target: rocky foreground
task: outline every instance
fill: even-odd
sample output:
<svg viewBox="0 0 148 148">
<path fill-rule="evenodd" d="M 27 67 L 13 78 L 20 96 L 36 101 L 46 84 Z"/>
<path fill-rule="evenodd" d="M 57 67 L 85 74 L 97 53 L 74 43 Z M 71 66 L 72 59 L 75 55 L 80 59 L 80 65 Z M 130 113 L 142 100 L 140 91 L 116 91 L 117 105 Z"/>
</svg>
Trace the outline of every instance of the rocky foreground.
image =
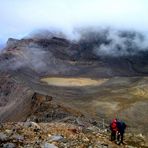
<svg viewBox="0 0 148 148">
<path fill-rule="evenodd" d="M 83 39 L 78 42 L 74 42 L 58 37 L 52 37 L 48 39 L 38 39 L 34 38 L 17 40 L 15 39 L 9 39 L 6 47 L 0 55 L 0 143 L 0 147 L 12 148 L 13 147 L 45 147 L 49 148 L 58 147 L 80 148 L 111 147 L 117 147 L 117 145 L 109 141 L 109 136 L 108 127 L 110 120 L 116 116 L 124 120 L 128 126 L 127 133 L 125 137 L 125 144 L 121 147 L 146 147 L 148 139 L 148 120 L 147 116 L 148 112 L 148 50 L 138 50 L 138 53 L 119 56 L 104 56 L 94 53 L 94 47 L 101 47 L 102 44 L 109 44 L 107 39 L 98 38 L 94 41 L 87 40 Z M 126 34 L 122 38 L 132 39 L 133 35 Z M 132 47 L 127 50 L 131 51 L 136 49 Z"/>
<path fill-rule="evenodd" d="M 108 125 L 103 122 L 102 121 L 98 122 L 93 119 L 87 118 L 79 113 L 76 112 L 69 109 L 68 110 L 61 106 L 56 104 L 53 100 L 52 102 L 50 97 L 44 102 L 42 104 L 34 113 L 29 116 L 25 122 L 9 122 L 0 124 L 0 147 L 9 148 L 48 148 L 109 148 L 123 147 L 132 148 L 136 147 L 139 148 L 146 148 L 147 146 L 146 139 L 142 134 L 136 135 L 129 133 L 125 134 L 125 139 L 124 144 L 119 146 L 113 142 L 110 141 L 110 132 L 108 128 Z"/>
<path fill-rule="evenodd" d="M 92 125 L 87 127 L 83 127 L 76 124 L 73 124 L 62 122 L 42 123 L 28 122 L 20 122 L 16 123 L 9 123 L 1 124 L 0 135 L 0 147 L 9 148 L 25 148 L 55 148 L 59 147 L 60 148 L 109 148 L 123 147 L 132 148 L 136 147 L 139 148 L 146 148 L 147 146 L 145 145 L 144 138 L 142 135 L 132 136 L 134 135 L 128 134 L 126 136 L 125 143 L 119 146 L 117 145 L 113 142 L 109 141 L 109 132 L 108 134 L 106 130 L 101 130 L 97 127 Z"/>
</svg>

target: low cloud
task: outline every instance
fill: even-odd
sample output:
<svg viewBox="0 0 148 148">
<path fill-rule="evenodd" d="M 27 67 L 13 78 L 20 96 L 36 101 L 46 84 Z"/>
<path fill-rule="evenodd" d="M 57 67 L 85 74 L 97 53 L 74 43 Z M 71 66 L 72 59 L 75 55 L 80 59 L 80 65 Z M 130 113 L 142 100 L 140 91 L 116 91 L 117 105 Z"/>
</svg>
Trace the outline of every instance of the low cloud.
<svg viewBox="0 0 148 148">
<path fill-rule="evenodd" d="M 23 1 L 17 0 L 9 1 L 11 0 L 0 1 L 0 16 L 1 20 L 0 27 L 0 42 L 6 42 L 8 38 L 12 37 L 13 38 L 22 38 L 31 32 L 35 30 L 42 29 L 55 30 L 55 29 L 59 30 L 63 32 L 71 37 L 75 38 L 75 28 L 84 28 L 90 26 L 97 27 L 108 26 L 120 29 L 133 29 L 137 30 L 148 31 L 148 19 L 147 15 L 148 5 L 148 1 L 144 0 L 103 0 L 77 0 L 73 1 L 67 0 L 56 0 L 52 1 L 48 0 L 27 0 Z"/>
<path fill-rule="evenodd" d="M 142 51 L 148 51 L 148 42 L 147 36 L 141 33 L 133 31 L 117 31 L 111 30 L 107 32 L 106 33 L 106 37 L 102 43 L 95 47 L 94 46 L 94 50 L 96 54 L 102 56 L 100 55 L 117 56 L 125 56 L 132 55 L 130 56 L 137 54 Z M 103 36 L 105 36 L 104 34 Z"/>
</svg>

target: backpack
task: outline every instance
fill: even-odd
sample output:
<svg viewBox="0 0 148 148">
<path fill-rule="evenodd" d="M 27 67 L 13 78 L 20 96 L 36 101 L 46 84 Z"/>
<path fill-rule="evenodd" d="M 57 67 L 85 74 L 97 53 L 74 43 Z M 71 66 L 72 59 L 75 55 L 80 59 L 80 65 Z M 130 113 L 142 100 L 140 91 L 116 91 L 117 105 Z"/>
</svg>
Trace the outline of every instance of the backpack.
<svg viewBox="0 0 148 148">
<path fill-rule="evenodd" d="M 111 125 L 111 129 L 113 130 L 117 130 L 117 122 L 112 122 Z"/>
<path fill-rule="evenodd" d="M 121 126 L 124 131 L 126 128 L 126 126 L 125 122 L 121 121 Z"/>
<path fill-rule="evenodd" d="M 119 133 L 124 133 L 125 129 L 126 129 L 126 124 L 124 123 L 126 122 L 120 121 L 118 122 L 117 123 L 117 129 L 121 132 Z"/>
</svg>

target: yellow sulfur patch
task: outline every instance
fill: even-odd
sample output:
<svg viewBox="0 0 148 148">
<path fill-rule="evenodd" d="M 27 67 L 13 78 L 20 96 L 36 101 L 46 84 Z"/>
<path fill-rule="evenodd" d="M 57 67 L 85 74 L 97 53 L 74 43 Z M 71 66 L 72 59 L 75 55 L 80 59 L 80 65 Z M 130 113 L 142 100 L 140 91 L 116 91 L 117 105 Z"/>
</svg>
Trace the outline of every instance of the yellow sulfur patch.
<svg viewBox="0 0 148 148">
<path fill-rule="evenodd" d="M 66 78 L 52 77 L 48 77 L 46 78 L 42 78 L 41 81 L 44 82 L 48 83 L 48 85 L 61 86 L 72 86 L 70 87 L 75 86 L 93 86 L 100 85 L 107 81 L 109 79 L 96 79 L 96 80 L 89 78 Z"/>
</svg>

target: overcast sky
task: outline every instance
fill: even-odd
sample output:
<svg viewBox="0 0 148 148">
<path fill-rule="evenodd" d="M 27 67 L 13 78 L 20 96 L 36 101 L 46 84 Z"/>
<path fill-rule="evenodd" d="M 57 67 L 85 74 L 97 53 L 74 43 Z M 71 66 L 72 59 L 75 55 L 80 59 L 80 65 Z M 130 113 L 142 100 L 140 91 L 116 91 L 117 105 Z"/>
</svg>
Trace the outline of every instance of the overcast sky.
<svg viewBox="0 0 148 148">
<path fill-rule="evenodd" d="M 148 0 L 0 0 L 0 44 L 6 41 L 8 37 L 20 38 L 37 29 L 45 29 L 58 28 L 68 33 L 70 33 L 73 29 L 78 27 L 97 26 L 109 26 L 121 28 L 142 30 L 143 31 L 148 31 Z"/>
</svg>

